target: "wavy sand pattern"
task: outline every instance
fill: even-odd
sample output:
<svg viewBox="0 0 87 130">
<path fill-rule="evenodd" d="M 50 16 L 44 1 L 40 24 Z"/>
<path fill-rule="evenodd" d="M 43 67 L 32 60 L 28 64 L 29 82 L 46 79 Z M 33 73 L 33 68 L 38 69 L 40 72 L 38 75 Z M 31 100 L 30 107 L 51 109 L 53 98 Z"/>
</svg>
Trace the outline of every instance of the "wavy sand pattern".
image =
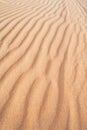
<svg viewBox="0 0 87 130">
<path fill-rule="evenodd" d="M 24 0 L 0 0 L 0 130 L 87 130 L 87 0 Z"/>
</svg>

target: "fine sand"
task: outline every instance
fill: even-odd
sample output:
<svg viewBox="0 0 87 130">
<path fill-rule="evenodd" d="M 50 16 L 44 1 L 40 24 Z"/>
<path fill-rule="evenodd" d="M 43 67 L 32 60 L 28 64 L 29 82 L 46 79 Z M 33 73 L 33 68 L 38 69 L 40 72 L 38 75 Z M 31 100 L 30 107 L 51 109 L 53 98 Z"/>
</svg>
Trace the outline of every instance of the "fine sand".
<svg viewBox="0 0 87 130">
<path fill-rule="evenodd" d="M 87 130 L 87 0 L 0 0 L 0 130 Z"/>
</svg>

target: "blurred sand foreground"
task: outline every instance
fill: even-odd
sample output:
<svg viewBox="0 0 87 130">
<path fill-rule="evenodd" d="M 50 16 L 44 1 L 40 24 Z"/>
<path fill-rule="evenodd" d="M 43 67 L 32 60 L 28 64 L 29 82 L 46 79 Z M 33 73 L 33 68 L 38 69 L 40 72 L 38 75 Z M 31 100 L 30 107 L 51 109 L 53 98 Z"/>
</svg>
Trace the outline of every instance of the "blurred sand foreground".
<svg viewBox="0 0 87 130">
<path fill-rule="evenodd" d="M 87 130 L 87 0 L 0 0 L 0 130 Z"/>
</svg>

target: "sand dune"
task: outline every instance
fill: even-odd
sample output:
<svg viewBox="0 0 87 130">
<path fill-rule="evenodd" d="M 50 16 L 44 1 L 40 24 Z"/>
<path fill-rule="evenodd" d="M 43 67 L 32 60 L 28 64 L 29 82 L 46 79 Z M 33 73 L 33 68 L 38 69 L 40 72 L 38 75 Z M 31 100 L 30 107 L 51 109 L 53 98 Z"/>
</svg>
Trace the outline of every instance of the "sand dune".
<svg viewBox="0 0 87 130">
<path fill-rule="evenodd" d="M 87 1 L 85 0 L 34 0 L 0 0 L 0 130 L 87 130 Z"/>
</svg>

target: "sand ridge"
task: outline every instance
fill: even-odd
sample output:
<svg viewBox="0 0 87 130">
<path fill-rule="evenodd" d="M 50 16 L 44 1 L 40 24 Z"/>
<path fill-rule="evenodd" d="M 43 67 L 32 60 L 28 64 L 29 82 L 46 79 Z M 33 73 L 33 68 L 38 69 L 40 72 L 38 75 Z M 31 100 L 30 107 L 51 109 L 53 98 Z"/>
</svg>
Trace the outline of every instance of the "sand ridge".
<svg viewBox="0 0 87 130">
<path fill-rule="evenodd" d="M 87 24 L 87 1 L 77 0 L 20 0 L 0 0 L 0 130 L 87 130 L 87 73 Z"/>
</svg>

